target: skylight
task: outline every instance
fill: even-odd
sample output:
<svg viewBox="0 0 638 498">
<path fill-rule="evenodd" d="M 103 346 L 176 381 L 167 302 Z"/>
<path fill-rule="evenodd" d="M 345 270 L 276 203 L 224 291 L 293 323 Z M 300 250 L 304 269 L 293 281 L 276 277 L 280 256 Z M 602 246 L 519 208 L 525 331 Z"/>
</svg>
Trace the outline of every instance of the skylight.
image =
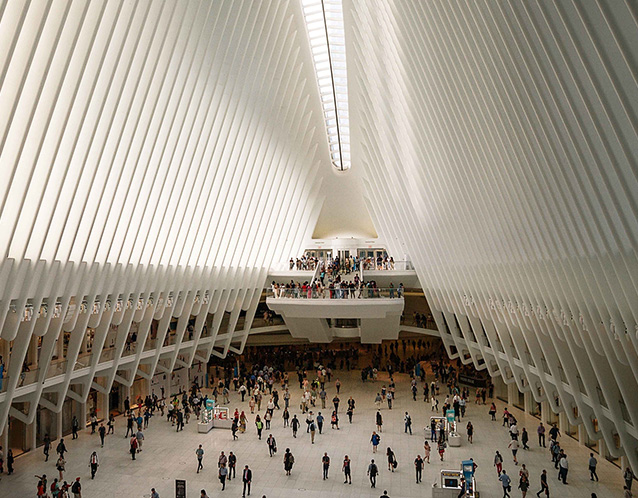
<svg viewBox="0 0 638 498">
<path fill-rule="evenodd" d="M 314 65 L 320 92 L 329 145 L 332 164 L 340 171 L 347 171 L 350 167 L 350 139 L 349 128 L 345 39 L 342 0 L 302 0 L 305 19 L 310 41 Z"/>
</svg>

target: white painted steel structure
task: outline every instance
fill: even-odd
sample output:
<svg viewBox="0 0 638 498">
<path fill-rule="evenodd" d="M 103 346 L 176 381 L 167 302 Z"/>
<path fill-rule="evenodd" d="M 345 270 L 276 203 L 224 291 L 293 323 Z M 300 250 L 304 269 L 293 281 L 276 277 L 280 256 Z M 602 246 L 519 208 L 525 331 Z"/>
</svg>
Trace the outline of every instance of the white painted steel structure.
<svg viewBox="0 0 638 498">
<path fill-rule="evenodd" d="M 150 378 L 158 367 L 169 372 L 178 362 L 178 354 L 187 357 L 185 363 L 242 350 L 270 265 L 300 251 L 304 239 L 310 237 L 321 207 L 321 172 L 330 168 L 323 119 L 301 7 L 296 2 L 119 0 L 72 1 L 66 0 L 0 2 L 0 171 L 0 253 L 0 312 L 1 338 L 13 344 L 0 398 L 0 432 L 6 423 L 12 399 L 27 402 L 27 414 L 11 408 L 12 415 L 28 423 L 34 420 L 38 403 L 59 412 L 66 395 L 85 401 L 91 386 L 108 393 L 114 380 L 131 385 L 136 374 Z M 74 368 L 87 326 L 96 328 L 94 351 L 100 352 L 111 324 L 120 326 L 113 358 L 104 364 L 97 353 L 91 356 L 89 368 Z M 148 352 L 139 347 L 132 359 L 122 355 L 131 324 L 139 321 L 138 343 L 144 345 L 153 319 L 160 320 L 157 347 Z M 36 384 L 18 387 L 22 365 L 34 336 L 43 336 Z M 55 382 L 46 379 L 53 354 L 60 356 L 63 330 L 72 333 L 65 360 Z M 171 317 L 178 317 L 177 344 L 161 348 Z M 184 332 L 191 316 L 197 317 L 193 341 L 185 341 Z M 214 315 L 209 337 L 199 338 L 210 313 Z M 248 310 L 243 330 L 234 331 L 241 310 Z M 43 392 L 57 393 L 57 405 L 42 397 Z M 31 320 L 22 321 L 24 307 L 34 310 Z M 225 312 L 231 313 L 226 330 L 219 330 Z M 106 379 L 101 385 L 93 381 L 97 373 Z"/>
<path fill-rule="evenodd" d="M 291 1 L 209 0 L 13 0 L 0 3 L 0 332 L 8 365 L 0 395 L 0 431 L 10 415 L 30 423 L 39 404 L 58 413 L 66 396 L 85 401 L 91 387 L 107 393 L 114 381 L 130 385 L 134 378 L 242 350 L 269 268 L 308 247 L 324 199 L 338 208 L 352 190 L 320 189 L 334 181 L 322 107 L 301 3 Z M 374 226 L 392 254 L 410 256 L 449 353 L 501 377 L 586 429 L 591 438 L 603 438 L 611 455 L 622 455 L 638 471 L 638 257 L 638 5 L 630 0 L 529 0 L 426 1 L 343 0 L 353 167 L 343 178 L 361 182 Z M 125 355 L 125 343 L 133 323 L 138 325 L 138 344 L 146 344 L 153 319 L 159 320 L 157 343 Z M 21 366 L 41 336 L 36 381 L 19 387 Z M 87 325 L 96 330 L 89 364 L 76 365 Z M 100 354 L 111 325 L 119 326 L 114 353 L 105 360 Z M 61 369 L 50 370 L 65 331 L 72 333 Z M 162 347 L 169 322 L 177 317 L 176 343 Z M 193 340 L 184 340 L 189 318 L 196 317 Z M 235 331 L 241 310 L 248 312 L 242 329 Z M 10 407 L 15 401 L 24 402 L 25 412 Z"/>
<path fill-rule="evenodd" d="M 349 74 L 350 111 L 353 161 L 361 165 L 373 222 L 393 254 L 410 254 L 436 320 L 450 354 L 485 369 L 562 412 L 573 426 L 582 423 L 591 439 L 603 438 L 611 455 L 625 455 L 635 470 L 638 466 L 638 257 L 638 3 L 630 1 L 593 0 L 541 1 L 496 0 L 427 2 L 344 1 Z"/>
</svg>

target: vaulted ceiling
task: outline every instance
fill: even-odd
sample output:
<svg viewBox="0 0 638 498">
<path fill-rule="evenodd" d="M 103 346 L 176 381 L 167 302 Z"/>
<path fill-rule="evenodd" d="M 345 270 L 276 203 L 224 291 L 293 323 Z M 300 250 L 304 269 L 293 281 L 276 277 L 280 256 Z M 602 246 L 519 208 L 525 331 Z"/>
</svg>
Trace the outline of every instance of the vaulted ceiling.
<svg viewBox="0 0 638 498">
<path fill-rule="evenodd" d="M 419 1 L 343 0 L 349 107 L 350 171 L 335 174 L 326 128 L 326 117 L 301 2 L 114 0 L 18 0 L 0 3 L 0 283 L 0 337 L 15 341 L 14 354 L 26 353 L 30 337 L 86 328 L 80 303 L 97 304 L 97 323 L 114 319 L 106 301 L 140 302 L 159 318 L 158 302 L 176 299 L 166 314 L 254 311 L 270 265 L 299 253 L 311 236 L 380 234 L 394 254 L 410 255 L 451 354 L 499 376 L 604 441 L 612 454 L 625 454 L 638 469 L 638 319 L 638 6 L 629 0 L 556 1 L 476 0 Z M 242 350 L 251 319 L 238 335 L 230 328 L 218 354 Z M 25 305 L 38 309 L 48 306 L 37 320 L 21 320 Z M 54 315 L 54 303 L 74 311 L 70 322 Z"/>
</svg>

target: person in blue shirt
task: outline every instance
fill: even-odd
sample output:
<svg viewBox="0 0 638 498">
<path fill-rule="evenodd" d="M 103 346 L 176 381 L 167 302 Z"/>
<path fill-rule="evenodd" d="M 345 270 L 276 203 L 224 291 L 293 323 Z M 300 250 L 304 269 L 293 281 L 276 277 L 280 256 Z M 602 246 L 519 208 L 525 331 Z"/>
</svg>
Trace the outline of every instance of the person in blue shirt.
<svg viewBox="0 0 638 498">
<path fill-rule="evenodd" d="M 507 475 L 505 470 L 502 470 L 502 472 L 499 478 L 499 481 L 501 481 L 503 488 L 503 498 L 507 497 L 509 498 L 510 497 L 509 492 L 511 489 L 511 480 L 509 476 Z"/>
<path fill-rule="evenodd" d="M 316 418 L 317 426 L 318 426 L 319 434 L 322 434 L 322 430 L 323 426 L 324 418 L 321 413 L 322 412 L 319 412 Z"/>
</svg>

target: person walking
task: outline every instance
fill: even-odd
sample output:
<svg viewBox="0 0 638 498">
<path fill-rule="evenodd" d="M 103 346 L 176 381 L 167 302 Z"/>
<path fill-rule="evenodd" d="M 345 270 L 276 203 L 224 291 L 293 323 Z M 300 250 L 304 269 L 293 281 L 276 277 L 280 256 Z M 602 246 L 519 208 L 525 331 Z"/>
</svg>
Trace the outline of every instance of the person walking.
<svg viewBox="0 0 638 498">
<path fill-rule="evenodd" d="M 311 437 L 311 443 L 314 444 L 316 430 L 316 426 L 314 421 L 311 421 L 309 425 L 309 429 Z"/>
<path fill-rule="evenodd" d="M 520 445 L 519 444 L 518 440 L 514 439 L 512 439 L 508 445 L 508 448 L 511 449 L 512 454 L 515 465 L 518 465 L 517 454 Z"/>
<path fill-rule="evenodd" d="M 499 481 L 501 482 L 503 490 L 503 498 L 510 497 L 509 491 L 511 491 L 511 480 L 504 469 L 503 469 L 501 474 L 499 477 Z"/>
<path fill-rule="evenodd" d="M 66 462 L 61 453 L 56 463 L 56 469 L 58 470 L 59 474 L 59 481 L 63 481 L 63 474 L 65 471 L 65 466 Z"/>
<path fill-rule="evenodd" d="M 77 416 L 74 415 L 72 421 L 72 439 L 74 440 L 78 438 L 79 424 L 79 420 L 78 422 Z"/>
<path fill-rule="evenodd" d="M 410 435 L 412 435 L 412 431 L 411 426 L 412 428 L 412 423 L 411 418 L 408 412 L 406 410 L 404 418 L 404 433 L 407 433 L 409 430 Z"/>
<path fill-rule="evenodd" d="M 77 477 L 71 488 L 72 493 L 74 494 L 74 498 L 82 498 L 82 488 L 80 480 L 80 477 Z"/>
<path fill-rule="evenodd" d="M 392 472 L 394 472 L 396 465 L 395 455 L 393 451 L 390 447 L 388 447 L 386 453 L 387 460 L 388 464 L 388 470 Z"/>
<path fill-rule="evenodd" d="M 197 450 L 196 448 L 196 455 L 198 463 L 197 468 L 197 473 L 199 473 L 203 468 L 203 461 L 204 451 L 202 445 L 200 444 L 198 448 Z"/>
<path fill-rule="evenodd" d="M 632 487 L 634 476 L 633 472 L 630 467 L 626 467 L 626 468 L 623 474 L 623 478 L 625 483 L 625 486 L 630 492 Z"/>
<path fill-rule="evenodd" d="M 135 436 L 136 440 L 137 438 L 138 452 L 141 452 L 144 439 L 144 435 L 141 429 L 139 429 L 136 434 Z"/>
<path fill-rule="evenodd" d="M 541 445 L 544 449 L 546 446 L 545 439 L 545 435 L 546 429 L 542 422 L 541 422 L 537 429 L 538 440 L 539 448 Z"/>
<path fill-rule="evenodd" d="M 138 447 L 138 442 L 137 438 L 134 436 L 130 438 L 130 443 L 129 452 L 131 453 L 132 459 L 133 460 L 135 460 Z"/>
<path fill-rule="evenodd" d="M 51 446 L 51 439 L 49 435 L 45 434 L 43 442 L 43 453 L 45 456 L 45 462 L 47 462 L 49 457 L 49 454 Z"/>
<path fill-rule="evenodd" d="M 440 460 L 442 461 L 444 460 L 444 456 L 446 445 L 445 441 L 441 438 L 440 438 L 437 444 L 437 446 L 438 452 L 440 456 Z"/>
<path fill-rule="evenodd" d="M 416 478 L 416 482 L 417 484 L 421 482 L 422 480 L 422 473 L 424 465 L 424 462 L 420 455 L 417 455 L 417 456 L 414 462 L 415 466 Z"/>
<path fill-rule="evenodd" d="M 468 440 L 472 445 L 473 441 L 473 436 L 474 428 L 471 422 L 472 421 L 468 421 L 466 428 L 467 436 Z"/>
<path fill-rule="evenodd" d="M 228 473 L 228 469 L 227 469 L 225 464 L 223 464 L 219 467 L 218 476 L 222 487 L 221 491 L 225 490 L 226 481 Z"/>
<path fill-rule="evenodd" d="M 334 406 L 335 412 L 338 412 L 339 402 L 340 404 L 340 399 L 337 394 L 335 396 L 332 401 Z"/>
<path fill-rule="evenodd" d="M 150 498 L 160 498 L 160 497 L 159 493 L 154 489 L 156 488 L 151 488 L 151 493 Z"/>
<path fill-rule="evenodd" d="M 60 439 L 60 440 L 56 448 L 56 452 L 59 456 L 63 458 L 65 453 L 67 452 L 67 449 L 64 442 L 64 439 Z"/>
<path fill-rule="evenodd" d="M 293 437 L 295 438 L 297 437 L 297 433 L 300 423 L 296 415 L 294 415 L 290 423 L 290 427 L 292 428 Z"/>
<path fill-rule="evenodd" d="M 290 448 L 286 448 L 286 449 L 283 460 L 284 465 L 284 469 L 286 473 L 287 477 L 291 475 L 291 471 L 293 467 L 294 463 L 294 457 L 291 452 Z"/>
<path fill-rule="evenodd" d="M 7 454 L 6 463 L 7 461 L 7 471 L 8 475 L 12 475 L 14 470 L 14 463 L 15 459 L 14 458 L 12 449 L 8 449 Z"/>
<path fill-rule="evenodd" d="M 428 464 L 430 464 L 430 458 L 431 448 L 428 441 L 426 440 L 425 439 L 424 446 L 424 461 L 427 461 Z"/>
<path fill-rule="evenodd" d="M 526 495 L 529 488 L 529 481 L 526 475 L 521 475 L 520 478 L 518 488 L 521 490 L 522 498 L 526 498 Z"/>
<path fill-rule="evenodd" d="M 372 445 L 372 449 L 373 453 L 376 453 L 380 442 L 380 437 L 377 433 L 373 431 L 370 441 Z"/>
<path fill-rule="evenodd" d="M 590 457 L 589 459 L 588 466 L 590 474 L 590 480 L 594 481 L 599 481 L 596 470 L 597 466 L 597 461 L 593 453 L 590 453 Z"/>
<path fill-rule="evenodd" d="M 246 465 L 242 473 L 243 490 L 242 497 L 244 498 L 250 495 L 250 491 L 252 479 L 252 472 L 248 465 Z"/>
<path fill-rule="evenodd" d="M 323 425 L 324 421 L 324 418 L 320 411 L 318 414 L 316 418 L 317 427 L 318 427 L 319 434 L 322 434 Z"/>
<path fill-rule="evenodd" d="M 344 484 L 348 483 L 352 485 L 351 474 L 351 461 L 347 454 L 345 455 L 342 467 L 342 470 L 344 474 Z"/>
<path fill-rule="evenodd" d="M 263 424 L 259 415 L 257 415 L 256 418 L 255 423 L 259 440 L 261 440 L 262 436 Z"/>
<path fill-rule="evenodd" d="M 272 457 L 277 450 L 276 449 L 276 442 L 274 436 L 270 433 L 267 441 L 270 457 Z"/>
<path fill-rule="evenodd" d="M 569 484 L 567 483 L 568 465 L 567 454 L 563 454 L 560 460 L 559 461 L 559 472 L 558 477 L 559 481 L 562 481 L 564 485 L 565 485 Z"/>
<path fill-rule="evenodd" d="M 324 480 L 328 479 L 328 472 L 330 464 L 330 459 L 326 452 L 325 451 L 322 460 L 323 474 L 323 478 Z"/>
<path fill-rule="evenodd" d="M 99 465 L 97 453 L 95 451 L 91 454 L 89 464 L 91 471 L 91 479 L 94 479 L 96 473 Z"/>
<path fill-rule="evenodd" d="M 106 429 L 104 426 L 104 424 L 100 424 L 100 428 L 99 426 L 98 432 L 101 442 L 101 447 L 104 447 L 104 442 L 106 433 Z"/>
<path fill-rule="evenodd" d="M 526 428 L 523 427 L 521 435 L 521 440 L 522 446 L 524 450 L 528 450 L 529 448 L 528 442 L 529 440 L 529 435 L 526 429 Z"/>
<path fill-rule="evenodd" d="M 226 466 L 228 461 L 227 457 L 223 451 L 221 451 L 220 455 L 218 458 L 218 467 L 219 469 L 222 465 L 225 466 Z"/>
<path fill-rule="evenodd" d="M 547 471 L 544 469 L 542 472 L 540 477 L 541 489 L 536 493 L 537 497 L 540 497 L 540 494 L 544 492 L 544 493 L 547 497 L 551 496 L 549 494 L 549 488 L 547 480 Z"/>
<path fill-rule="evenodd" d="M 382 416 L 379 409 L 378 411 L 377 409 L 376 418 L 376 427 L 378 432 L 382 432 L 382 427 L 383 421 Z"/>
<path fill-rule="evenodd" d="M 495 465 L 497 471 L 497 475 L 500 476 L 502 471 L 503 458 L 502 457 L 499 451 L 496 451 L 496 453 L 494 457 L 494 467 Z"/>
<path fill-rule="evenodd" d="M 371 462 L 368 467 L 367 474 L 369 477 L 371 484 L 371 488 L 375 488 L 376 486 L 376 480 L 378 473 L 378 468 L 376 464 L 374 459 L 372 459 Z"/>
<path fill-rule="evenodd" d="M 236 466 L 237 458 L 235 454 L 231 451 L 228 456 L 228 478 L 229 482 L 232 478 L 236 478 Z"/>
</svg>

